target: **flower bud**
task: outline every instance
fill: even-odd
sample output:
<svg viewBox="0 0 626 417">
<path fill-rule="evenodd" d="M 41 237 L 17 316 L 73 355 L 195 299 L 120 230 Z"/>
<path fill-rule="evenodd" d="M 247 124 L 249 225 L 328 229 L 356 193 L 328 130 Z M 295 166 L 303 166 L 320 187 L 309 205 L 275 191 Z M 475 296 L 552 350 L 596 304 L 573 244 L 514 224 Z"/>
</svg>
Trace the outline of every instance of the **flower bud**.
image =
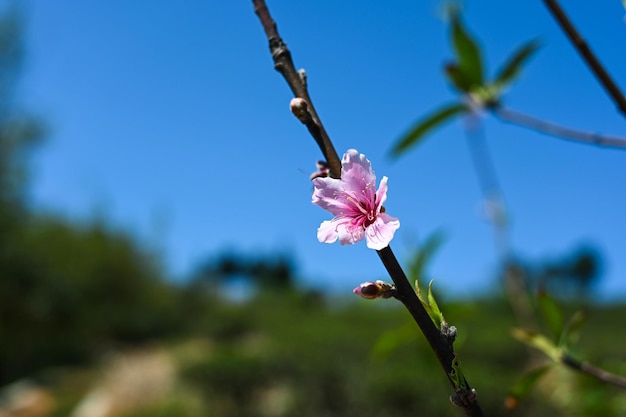
<svg viewBox="0 0 626 417">
<path fill-rule="evenodd" d="M 316 178 L 324 177 L 328 177 L 329 173 L 329 166 L 327 162 L 323 161 L 319 160 L 321 161 L 317 161 L 317 171 L 311 174 L 310 179 L 312 180 Z"/>
<path fill-rule="evenodd" d="M 353 293 L 365 299 L 388 298 L 392 297 L 396 292 L 396 288 L 392 285 L 383 281 L 379 280 L 375 282 L 366 282 L 361 284 L 353 290 Z"/>
<path fill-rule="evenodd" d="M 296 97 L 291 100 L 290 105 L 290 110 L 302 123 L 306 123 L 307 118 L 308 114 L 308 105 L 306 101 L 302 98 Z"/>
</svg>

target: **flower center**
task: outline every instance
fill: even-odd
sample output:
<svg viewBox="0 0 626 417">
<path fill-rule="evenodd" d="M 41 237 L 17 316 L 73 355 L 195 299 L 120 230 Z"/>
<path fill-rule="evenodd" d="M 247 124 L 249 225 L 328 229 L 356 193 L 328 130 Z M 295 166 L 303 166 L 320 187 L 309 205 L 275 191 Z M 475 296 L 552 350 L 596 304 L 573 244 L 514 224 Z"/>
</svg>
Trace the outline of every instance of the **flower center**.
<svg viewBox="0 0 626 417">
<path fill-rule="evenodd" d="M 376 214 L 374 210 L 375 202 L 370 206 L 367 201 L 360 201 L 356 199 L 351 197 L 347 197 L 347 201 L 350 201 L 353 205 L 362 215 L 355 218 L 356 222 L 360 224 L 365 228 L 374 223 L 376 218 Z M 374 198 L 375 201 L 375 195 Z"/>
</svg>

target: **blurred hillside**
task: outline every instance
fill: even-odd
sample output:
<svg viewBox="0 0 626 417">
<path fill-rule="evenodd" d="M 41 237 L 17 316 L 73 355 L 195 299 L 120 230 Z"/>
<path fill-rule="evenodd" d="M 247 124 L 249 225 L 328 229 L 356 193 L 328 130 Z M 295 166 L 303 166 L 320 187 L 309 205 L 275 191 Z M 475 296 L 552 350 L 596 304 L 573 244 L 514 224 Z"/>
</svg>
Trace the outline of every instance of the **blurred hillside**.
<svg viewBox="0 0 626 417">
<path fill-rule="evenodd" d="M 259 294 L 245 303 L 229 301 L 194 289 L 186 294 L 194 313 L 180 319 L 178 333 L 154 334 L 150 340 L 99 347 L 100 355 L 88 361 L 61 366 L 48 366 L 21 376 L 18 382 L 6 386 L 2 392 L 0 416 L 67 416 L 84 417 L 107 416 L 404 416 L 424 415 L 455 416 L 460 412 L 446 401 L 450 388 L 426 344 L 405 312 L 392 300 L 378 302 L 325 300 L 320 295 L 285 292 Z M 527 350 L 509 335 L 514 321 L 506 304 L 494 299 L 446 305 L 447 319 L 459 328 L 457 348 L 471 381 L 478 390 L 486 416 L 621 416 L 626 402 L 626 393 L 565 369 L 556 368 L 515 411 L 506 411 L 504 405 L 506 393 L 529 363 Z M 626 312 L 624 307 L 606 307 L 592 312 L 582 338 L 586 357 L 614 372 L 626 372 L 623 340 L 616 340 L 612 321 Z M 77 340 L 70 329 L 57 328 L 57 339 Z M 123 307 L 117 311 L 123 315 L 128 311 Z M 105 335 L 94 332 L 98 341 Z"/>
</svg>

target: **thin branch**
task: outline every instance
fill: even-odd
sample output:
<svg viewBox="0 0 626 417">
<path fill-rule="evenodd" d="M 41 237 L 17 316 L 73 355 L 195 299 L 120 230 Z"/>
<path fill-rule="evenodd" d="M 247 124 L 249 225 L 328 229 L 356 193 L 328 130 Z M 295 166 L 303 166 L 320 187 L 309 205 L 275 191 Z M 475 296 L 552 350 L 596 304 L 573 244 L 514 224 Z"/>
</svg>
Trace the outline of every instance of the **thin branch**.
<svg viewBox="0 0 626 417">
<path fill-rule="evenodd" d="M 495 246 L 499 253 L 499 257 L 503 267 L 503 279 L 507 296 L 517 322 L 522 324 L 526 327 L 531 327 L 534 323 L 531 304 L 525 275 L 516 268 L 511 256 L 512 251 L 511 244 L 509 217 L 504 199 L 503 193 L 482 127 L 479 120 L 474 118 L 470 115 L 467 120 L 465 131 L 473 167 L 476 174 L 485 203 L 490 205 L 488 214 L 493 230 Z"/>
<path fill-rule="evenodd" d="M 579 142 L 592 145 L 622 149 L 626 149 L 626 138 L 604 135 L 596 133 L 586 132 L 566 127 L 539 119 L 529 115 L 502 107 L 496 107 L 491 109 L 493 114 L 503 121 L 525 127 L 552 136 L 567 140 Z"/>
<path fill-rule="evenodd" d="M 451 340 L 446 339 L 440 330 L 436 328 L 417 296 L 389 246 L 377 252 L 380 258 L 395 284 L 397 289 L 395 297 L 401 301 L 409 311 L 424 334 L 428 342 L 434 351 L 449 380 L 455 389 L 456 395 L 451 398 L 455 404 L 462 406 L 467 417 L 482 417 L 483 413 L 477 400 L 475 391 L 470 386 L 466 379 L 462 381 L 462 387 L 457 387 L 452 379 L 453 367 L 456 360 Z M 304 78 L 294 68 L 290 52 L 278 34 L 276 27 L 276 23 L 272 20 L 264 0 L 253 0 L 255 11 L 261 21 L 269 42 L 276 69 L 283 75 L 297 98 L 291 102 L 291 110 L 308 129 L 320 147 L 330 166 L 331 176 L 340 179 L 341 169 L 341 164 L 337 154 L 316 113 L 309 96 Z"/>
<path fill-rule="evenodd" d="M 626 98 L 620 89 L 604 67 L 599 61 L 586 42 L 565 13 L 556 0 L 543 0 L 546 6 L 557 21 L 573 45 L 590 68 L 598 80 L 615 103 L 622 114 L 626 117 Z"/>
<path fill-rule="evenodd" d="M 325 141 L 322 131 L 322 127 L 315 120 L 308 104 L 303 98 L 293 98 L 290 104 L 290 108 L 292 112 L 307 128 L 311 135 L 318 144 L 323 144 Z M 340 167 L 338 173 L 334 178 L 340 178 Z"/>
<path fill-rule="evenodd" d="M 313 121 L 319 131 L 319 135 L 315 139 L 329 166 L 330 176 L 334 178 L 339 178 L 341 170 L 341 162 L 335 149 L 318 116 L 307 89 L 306 78 L 302 73 L 296 71 L 290 52 L 286 45 L 278 34 L 277 26 L 270 14 L 264 0 L 253 0 L 254 10 L 260 20 L 269 43 L 270 53 L 271 51 L 275 69 L 282 74 L 292 91 L 295 97 L 304 99 L 308 104 L 308 110 L 311 115 Z"/>
<path fill-rule="evenodd" d="M 451 341 L 445 338 L 440 329 L 436 328 L 409 281 L 390 247 L 388 246 L 377 252 L 394 283 L 396 288 L 395 298 L 402 302 L 416 322 L 438 359 L 453 387 L 457 389 L 454 403 L 463 407 L 467 416 L 483 416 L 482 411 L 476 398 L 476 393 L 465 379 L 463 389 L 458 389 L 452 380 L 453 364 L 456 358 Z"/>
<path fill-rule="evenodd" d="M 626 378 L 613 374 L 605 370 L 584 361 L 578 361 L 570 356 L 568 355 L 564 355 L 560 358 L 562 363 L 571 368 L 592 376 L 603 382 L 611 384 L 622 388 L 626 388 Z"/>
</svg>

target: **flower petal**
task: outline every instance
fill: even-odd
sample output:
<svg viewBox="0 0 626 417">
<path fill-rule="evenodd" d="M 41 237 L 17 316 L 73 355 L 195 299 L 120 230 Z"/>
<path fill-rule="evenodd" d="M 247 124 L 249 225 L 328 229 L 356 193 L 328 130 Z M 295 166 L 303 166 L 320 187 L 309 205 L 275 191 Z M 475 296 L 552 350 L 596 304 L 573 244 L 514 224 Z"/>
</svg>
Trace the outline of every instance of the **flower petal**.
<svg viewBox="0 0 626 417">
<path fill-rule="evenodd" d="M 362 198 L 372 201 L 374 196 L 376 184 L 376 177 L 371 167 L 370 161 L 366 158 L 364 154 L 360 154 L 354 149 L 350 149 L 344 155 L 342 161 L 342 181 L 344 191 L 353 195 L 353 197 Z"/>
<path fill-rule="evenodd" d="M 322 222 L 318 229 L 317 236 L 319 241 L 323 243 L 333 243 L 337 240 L 338 236 L 337 229 L 337 223 L 334 219 L 332 220 L 328 220 Z"/>
<path fill-rule="evenodd" d="M 345 245 L 352 244 L 356 243 L 364 239 L 364 234 L 365 230 L 362 226 L 356 225 L 349 219 L 341 219 L 344 220 L 337 228 L 337 231 L 339 235 L 339 241 L 341 245 Z"/>
<path fill-rule="evenodd" d="M 377 212 L 380 211 L 380 207 L 383 205 L 386 200 L 387 196 L 387 192 L 388 186 L 387 187 L 388 177 L 384 176 L 381 179 L 378 189 L 376 193 L 376 206 Z"/>
<path fill-rule="evenodd" d="M 374 223 L 367 227 L 365 231 L 365 236 L 368 248 L 376 250 L 380 250 L 388 246 L 400 224 L 399 219 L 390 216 L 385 213 L 379 213 Z"/>
<path fill-rule="evenodd" d="M 313 180 L 314 190 L 312 198 L 312 203 L 317 205 L 337 216 L 341 214 L 349 208 L 344 195 L 342 182 L 341 180 L 328 177 L 323 178 L 316 178 Z"/>
</svg>

